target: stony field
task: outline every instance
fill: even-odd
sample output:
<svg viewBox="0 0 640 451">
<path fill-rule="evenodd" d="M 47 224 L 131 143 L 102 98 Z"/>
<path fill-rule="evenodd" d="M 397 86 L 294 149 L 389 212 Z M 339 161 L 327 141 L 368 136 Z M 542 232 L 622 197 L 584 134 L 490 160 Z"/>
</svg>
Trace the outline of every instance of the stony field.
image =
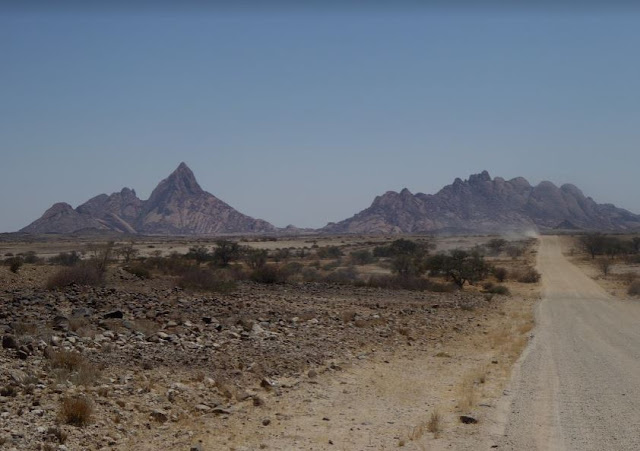
<svg viewBox="0 0 640 451">
<path fill-rule="evenodd" d="M 338 373 L 355 362 L 412 350 L 433 352 L 455 338 L 487 332 L 487 324 L 503 311 L 507 296 L 490 294 L 481 285 L 443 292 L 382 288 L 324 280 L 309 282 L 298 279 L 284 283 L 261 283 L 240 279 L 228 293 L 178 288 L 173 277 L 156 271 L 143 279 L 124 269 L 124 263 L 112 259 L 99 286 L 70 286 L 47 290 L 46 283 L 62 267 L 41 262 L 23 264 L 15 274 L 7 267 L 0 267 L 0 325 L 2 337 L 0 384 L 0 440 L 6 449 L 32 450 L 137 449 L 219 449 L 203 439 L 207 429 L 222 428 L 236 416 L 263 410 L 265 419 L 256 428 L 269 428 L 269 405 L 303 384 L 314 384 L 324 374 Z M 534 250 L 529 247 L 522 258 L 492 257 L 494 263 L 520 268 L 530 263 Z M 44 249 L 43 255 L 51 255 L 52 243 L 5 243 L 5 255 L 15 248 Z M 508 286 L 516 296 L 535 296 L 534 286 L 515 282 Z M 360 250 L 364 244 L 339 242 L 335 244 Z M 363 265 L 358 271 L 375 273 L 375 264 Z M 220 449 L 242 449 L 221 440 Z M 135 243 L 141 249 L 149 249 L 148 243 Z M 377 269 L 389 273 L 388 264 Z M 334 267 L 346 264 L 344 256 Z M 72 249 L 54 246 L 56 251 Z"/>
</svg>

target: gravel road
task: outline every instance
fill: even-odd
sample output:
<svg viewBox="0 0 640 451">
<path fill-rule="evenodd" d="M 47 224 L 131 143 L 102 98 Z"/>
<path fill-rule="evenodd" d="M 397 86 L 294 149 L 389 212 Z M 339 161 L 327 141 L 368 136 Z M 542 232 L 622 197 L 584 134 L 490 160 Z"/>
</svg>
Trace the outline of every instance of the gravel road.
<svg viewBox="0 0 640 451">
<path fill-rule="evenodd" d="M 536 312 L 537 322 L 534 339 L 523 356 L 512 380 L 510 402 L 505 412 L 503 436 L 497 440 L 498 449 L 529 450 L 640 450 L 640 302 L 614 300 L 598 285 L 564 257 L 561 251 L 561 238 L 543 236 L 538 256 L 538 269 L 542 273 L 543 297 Z"/>
</svg>

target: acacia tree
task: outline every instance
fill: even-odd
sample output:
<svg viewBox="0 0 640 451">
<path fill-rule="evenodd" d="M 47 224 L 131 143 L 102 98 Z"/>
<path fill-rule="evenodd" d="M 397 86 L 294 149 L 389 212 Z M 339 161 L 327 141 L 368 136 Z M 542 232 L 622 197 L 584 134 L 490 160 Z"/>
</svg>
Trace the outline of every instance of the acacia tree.
<svg viewBox="0 0 640 451">
<path fill-rule="evenodd" d="M 490 240 L 487 244 L 487 246 L 493 255 L 498 255 L 504 249 L 507 244 L 507 240 L 500 238 L 495 238 Z"/>
<path fill-rule="evenodd" d="M 135 258 L 136 256 L 139 252 L 139 250 L 134 247 L 134 242 L 129 242 L 131 243 L 126 244 L 118 249 L 118 253 L 122 256 L 125 263 L 129 263 L 131 259 Z"/>
<path fill-rule="evenodd" d="M 266 249 L 259 249 L 247 248 L 244 253 L 244 259 L 248 266 L 252 269 L 257 269 L 262 267 L 267 263 L 268 253 Z"/>
<path fill-rule="evenodd" d="M 228 266 L 231 262 L 237 260 L 241 255 L 239 243 L 226 240 L 217 240 L 216 243 L 216 247 L 213 254 L 213 258 L 216 263 L 220 266 L 224 267 Z"/>
<path fill-rule="evenodd" d="M 196 262 L 201 263 L 205 262 L 211 259 L 211 255 L 208 248 L 206 246 L 198 244 L 191 247 L 185 257 L 196 260 Z"/>
<path fill-rule="evenodd" d="M 597 233 L 592 233 L 581 236 L 579 240 L 584 250 L 592 256 L 590 257 L 594 260 L 596 255 L 600 255 L 604 252 L 606 245 L 607 239 L 602 233 L 596 232 Z"/>
<path fill-rule="evenodd" d="M 429 259 L 426 266 L 435 274 L 441 274 L 452 280 L 455 285 L 462 289 L 466 283 L 473 284 L 487 277 L 489 271 L 489 267 L 482 256 L 477 252 L 470 252 L 463 250 L 458 249 L 450 251 L 449 255 L 443 254 L 439 254 Z"/>
</svg>

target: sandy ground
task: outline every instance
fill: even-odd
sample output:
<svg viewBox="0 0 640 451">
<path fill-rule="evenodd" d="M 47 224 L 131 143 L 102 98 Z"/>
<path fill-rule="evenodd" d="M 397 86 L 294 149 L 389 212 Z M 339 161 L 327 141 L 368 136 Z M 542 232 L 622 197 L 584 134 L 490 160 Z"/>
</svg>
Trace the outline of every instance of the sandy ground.
<svg viewBox="0 0 640 451">
<path fill-rule="evenodd" d="M 245 450 L 264 449 L 291 450 L 367 450 L 395 449 L 420 450 L 466 450 L 489 449 L 496 443 L 492 432 L 500 428 L 498 408 L 509 380 L 513 364 L 528 341 L 529 332 L 533 325 L 531 313 L 535 298 L 514 297 L 507 301 L 501 314 L 491 318 L 487 326 L 470 323 L 477 331 L 470 336 L 453 336 L 429 349 L 404 350 L 400 353 L 363 355 L 362 361 L 338 371 L 326 373 L 284 392 L 267 397 L 264 408 L 239 411 L 222 424 L 218 421 L 202 424 L 195 438 L 202 441 L 204 450 L 215 449 Z M 437 435 L 428 431 L 427 423 L 433 411 L 438 411 L 442 418 Z M 459 419 L 461 414 L 470 414 L 480 422 L 473 425 L 462 424 Z M 469 407 L 464 407 L 465 400 L 469 400 Z"/>
<path fill-rule="evenodd" d="M 616 300 L 563 256 L 561 242 L 558 237 L 543 237 L 539 253 L 538 267 L 543 276 L 544 298 L 536 310 L 537 324 L 535 337 L 522 359 L 515 373 L 507 411 L 503 437 L 498 440 L 499 449 L 528 450 L 640 450 L 640 402 L 640 330 L 637 325 L 640 319 L 640 303 Z"/>
</svg>

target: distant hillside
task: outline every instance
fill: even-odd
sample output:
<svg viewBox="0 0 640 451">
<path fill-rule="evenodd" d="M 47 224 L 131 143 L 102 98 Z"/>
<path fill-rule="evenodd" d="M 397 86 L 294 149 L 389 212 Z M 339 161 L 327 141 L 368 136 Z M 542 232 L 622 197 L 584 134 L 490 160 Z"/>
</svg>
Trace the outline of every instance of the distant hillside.
<svg viewBox="0 0 640 451">
<path fill-rule="evenodd" d="M 492 179 L 486 170 L 479 174 L 471 175 L 468 180 L 456 179 L 453 184 L 446 186 L 434 195 L 419 193 L 414 195 L 405 188 L 400 193 L 391 191 L 375 198 L 371 206 L 350 218 L 337 223 L 330 223 L 321 230 L 328 233 L 418 233 L 429 232 L 452 233 L 500 233 L 505 231 L 534 229 L 539 230 L 561 228 L 569 225 L 574 229 L 620 231 L 640 228 L 640 216 L 610 204 L 598 204 L 573 185 L 567 184 L 558 187 L 547 181 L 534 186 L 521 177 L 508 180 L 498 177 Z"/>
<path fill-rule="evenodd" d="M 229 233 L 259 233 L 276 231 L 275 227 L 267 222 L 244 215 L 213 195 L 203 190 L 197 182 L 193 173 L 184 162 L 169 177 L 161 181 L 146 201 L 140 200 L 132 189 L 124 188 L 120 192 L 109 195 L 103 194 L 94 197 L 76 208 L 66 203 L 56 203 L 37 220 L 24 228 L 20 232 L 36 234 L 53 233 L 67 234 L 85 230 L 99 230 L 132 233 L 172 235 L 218 234 Z"/>
</svg>

